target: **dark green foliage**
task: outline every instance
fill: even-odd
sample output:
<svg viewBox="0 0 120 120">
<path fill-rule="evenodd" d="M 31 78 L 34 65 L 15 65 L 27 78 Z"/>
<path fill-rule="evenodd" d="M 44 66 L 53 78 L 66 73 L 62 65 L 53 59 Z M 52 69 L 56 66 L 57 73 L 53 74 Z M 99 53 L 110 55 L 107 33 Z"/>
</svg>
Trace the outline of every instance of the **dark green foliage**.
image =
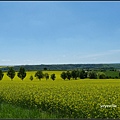
<svg viewBox="0 0 120 120">
<path fill-rule="evenodd" d="M 61 74 L 61 78 L 65 80 L 67 77 L 67 76 L 66 72 L 62 72 Z"/>
<path fill-rule="evenodd" d="M 1 81 L 4 75 L 1 69 L 0 72 L 0 79 Z"/>
<path fill-rule="evenodd" d="M 105 79 L 106 77 L 105 73 L 102 72 L 98 73 L 99 80 L 100 79 Z"/>
<path fill-rule="evenodd" d="M 45 73 L 44 76 L 46 79 L 47 81 L 49 78 L 49 74 L 47 73 Z"/>
<path fill-rule="evenodd" d="M 119 79 L 120 77 L 120 71 L 119 73 Z"/>
<path fill-rule="evenodd" d="M 42 71 L 38 71 L 35 73 L 35 77 L 39 79 L 40 81 L 42 77 L 43 79 L 44 75 Z"/>
<path fill-rule="evenodd" d="M 76 80 L 79 75 L 79 72 L 77 70 L 73 70 L 71 73 L 72 78 Z"/>
<path fill-rule="evenodd" d="M 106 76 L 110 77 L 111 75 L 111 78 L 114 77 L 118 76 L 119 78 L 119 71 L 114 71 L 106 70 L 108 71 L 104 72 Z"/>
<path fill-rule="evenodd" d="M 46 71 L 47 69 L 45 66 L 44 70 Z"/>
<path fill-rule="evenodd" d="M 116 76 L 114 77 L 117 79 L 120 77 Z"/>
<path fill-rule="evenodd" d="M 112 78 L 110 75 L 109 78 Z"/>
<path fill-rule="evenodd" d="M 26 76 L 26 72 L 24 68 L 22 67 L 21 66 L 17 75 L 19 78 L 23 80 Z"/>
<path fill-rule="evenodd" d="M 87 78 L 87 72 L 84 71 L 86 70 L 81 70 L 79 75 L 80 79 L 83 79 Z"/>
<path fill-rule="evenodd" d="M 68 81 L 69 80 L 70 80 L 72 76 L 70 71 L 67 71 L 66 73 Z"/>
<path fill-rule="evenodd" d="M 109 79 L 109 76 L 106 76 L 106 79 Z"/>
<path fill-rule="evenodd" d="M 9 67 L 7 74 L 7 76 L 11 78 L 12 81 L 15 76 L 15 69 L 14 71 L 13 67 Z"/>
<path fill-rule="evenodd" d="M 31 82 L 33 80 L 33 76 L 31 74 L 30 78 Z"/>
<path fill-rule="evenodd" d="M 51 74 L 51 79 L 54 81 L 56 77 L 55 74 Z"/>
<path fill-rule="evenodd" d="M 89 78 L 92 79 L 97 79 L 97 75 L 95 71 L 90 71 L 89 74 Z"/>
</svg>

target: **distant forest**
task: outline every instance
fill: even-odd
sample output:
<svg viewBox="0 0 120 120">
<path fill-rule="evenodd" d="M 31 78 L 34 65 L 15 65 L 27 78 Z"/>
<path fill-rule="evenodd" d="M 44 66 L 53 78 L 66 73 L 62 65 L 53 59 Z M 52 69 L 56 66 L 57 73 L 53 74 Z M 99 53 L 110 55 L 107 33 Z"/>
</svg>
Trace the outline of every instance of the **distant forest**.
<svg viewBox="0 0 120 120">
<path fill-rule="evenodd" d="M 106 70 L 110 70 L 112 71 L 116 70 L 120 70 L 120 63 L 115 63 L 117 64 L 60 64 L 46 65 L 43 64 L 39 65 L 28 65 L 14 66 L 13 67 L 15 71 L 18 71 L 21 66 L 25 68 L 26 71 L 30 71 L 43 70 L 62 70 L 60 71 L 67 70 L 81 69 L 90 70 L 104 70 L 102 71 Z M 6 66 L 2 67 L 1 65 L 0 69 L 3 71 L 7 71 L 10 66 Z"/>
</svg>

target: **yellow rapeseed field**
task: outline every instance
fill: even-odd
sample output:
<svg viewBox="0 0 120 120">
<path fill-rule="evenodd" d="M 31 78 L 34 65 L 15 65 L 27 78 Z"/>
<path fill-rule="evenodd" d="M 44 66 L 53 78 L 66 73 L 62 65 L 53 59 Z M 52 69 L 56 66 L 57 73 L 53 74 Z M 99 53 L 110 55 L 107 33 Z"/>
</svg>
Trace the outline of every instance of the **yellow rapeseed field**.
<svg viewBox="0 0 120 120">
<path fill-rule="evenodd" d="M 28 107 L 28 108 L 32 107 L 36 107 L 40 110 L 48 111 L 48 112 L 57 114 L 62 118 L 120 118 L 120 80 L 109 80 L 92 80 L 86 79 L 80 80 L 67 80 L 65 81 L 60 78 L 60 73 L 62 72 L 56 71 L 52 71 L 48 73 L 50 74 L 55 73 L 57 77 L 55 81 L 50 80 L 52 79 L 47 80 L 43 79 L 40 81 L 35 78 L 31 82 L 29 78 L 31 74 L 32 76 L 36 72 L 27 72 L 27 76 L 24 81 L 20 80 L 17 76 L 12 81 L 5 75 L 3 80 L 1 81 L 0 82 L 0 101 L 5 101 L 9 103 Z"/>
</svg>

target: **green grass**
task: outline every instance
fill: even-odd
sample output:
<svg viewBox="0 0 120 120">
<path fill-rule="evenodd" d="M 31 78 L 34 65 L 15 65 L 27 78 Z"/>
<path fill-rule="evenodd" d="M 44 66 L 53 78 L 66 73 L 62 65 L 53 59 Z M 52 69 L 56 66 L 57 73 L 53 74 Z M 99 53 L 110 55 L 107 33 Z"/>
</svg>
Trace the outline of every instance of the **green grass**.
<svg viewBox="0 0 120 120">
<path fill-rule="evenodd" d="M 119 72 L 117 71 L 107 71 L 105 72 L 106 76 L 117 77 L 115 76 L 119 77 Z"/>
<path fill-rule="evenodd" d="M 38 111 L 40 110 L 33 108 L 35 109 L 31 109 L 23 108 L 19 106 L 12 105 L 4 102 L 5 103 L 1 103 L 0 106 L 0 118 L 42 118 L 40 119 L 45 118 L 56 118 L 56 115 L 50 114 L 44 111 Z"/>
</svg>

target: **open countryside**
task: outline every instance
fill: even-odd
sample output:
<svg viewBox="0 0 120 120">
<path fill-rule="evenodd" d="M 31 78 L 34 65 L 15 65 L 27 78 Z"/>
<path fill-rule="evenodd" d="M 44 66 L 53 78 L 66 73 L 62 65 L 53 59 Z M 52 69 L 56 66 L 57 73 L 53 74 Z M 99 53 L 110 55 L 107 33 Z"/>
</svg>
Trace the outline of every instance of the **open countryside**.
<svg viewBox="0 0 120 120">
<path fill-rule="evenodd" d="M 25 119 L 62 119 L 66 118 L 81 119 L 120 119 L 120 2 L 115 1 L 111 2 L 94 1 L 90 2 L 78 1 L 40 1 L 8 2 L 0 1 L 0 74 L 0 119 L 16 119 L 20 118 Z"/>
<path fill-rule="evenodd" d="M 18 72 L 15 73 L 15 76 L 12 81 L 7 75 L 7 72 L 4 73 L 4 77 L 3 78 L 0 82 L 0 102 L 3 103 L 11 105 L 15 105 L 21 107 L 23 107 L 22 112 L 25 108 L 29 111 L 33 110 L 27 115 L 27 117 L 23 115 L 22 117 L 19 113 L 19 117 L 18 115 L 17 118 L 120 118 L 120 95 L 119 97 L 120 89 L 120 80 L 118 79 L 91 79 L 87 78 L 83 79 L 77 78 L 76 80 L 72 78 L 70 80 L 66 79 L 64 81 L 61 77 L 61 73 L 64 72 L 68 72 L 66 71 L 43 71 L 42 70 L 43 74 L 48 73 L 50 77 L 50 75 L 55 74 L 56 77 L 55 80 L 50 79 L 52 78 L 47 79 L 43 78 L 40 80 L 35 77 L 35 73 L 38 71 L 29 71 L 27 72 L 26 73 L 26 77 L 22 80 L 17 76 Z M 46 112 L 47 116 L 46 115 L 40 116 L 42 112 Z M 11 113 L 11 118 L 15 118 L 15 114 Z M 32 116 L 30 115 L 35 112 L 33 111 L 38 111 L 34 113 L 37 114 Z M 30 76 L 33 76 L 33 80 L 30 80 Z M 0 118 L 4 118 L 5 117 L 1 114 Z M 3 107 L 0 107 L 1 111 L 2 111 Z M 6 113 L 9 114 L 10 111 Z M 10 118 L 10 116 L 7 117 Z"/>
</svg>

